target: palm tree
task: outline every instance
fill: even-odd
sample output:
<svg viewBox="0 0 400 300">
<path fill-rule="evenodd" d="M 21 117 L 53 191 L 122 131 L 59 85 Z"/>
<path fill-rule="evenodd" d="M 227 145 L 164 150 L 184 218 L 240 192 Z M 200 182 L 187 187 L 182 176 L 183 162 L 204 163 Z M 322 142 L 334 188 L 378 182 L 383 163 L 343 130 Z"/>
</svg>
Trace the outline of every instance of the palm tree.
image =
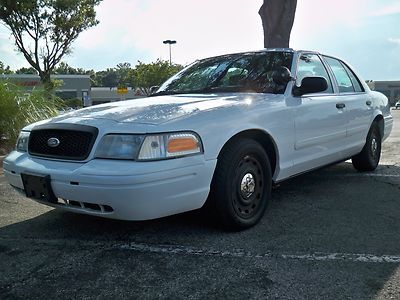
<svg viewBox="0 0 400 300">
<path fill-rule="evenodd" d="M 259 12 L 261 18 L 264 31 L 264 48 L 284 48 L 289 47 L 289 43 L 290 35 L 294 21 L 297 3 L 297 0 L 264 0 Z"/>
</svg>

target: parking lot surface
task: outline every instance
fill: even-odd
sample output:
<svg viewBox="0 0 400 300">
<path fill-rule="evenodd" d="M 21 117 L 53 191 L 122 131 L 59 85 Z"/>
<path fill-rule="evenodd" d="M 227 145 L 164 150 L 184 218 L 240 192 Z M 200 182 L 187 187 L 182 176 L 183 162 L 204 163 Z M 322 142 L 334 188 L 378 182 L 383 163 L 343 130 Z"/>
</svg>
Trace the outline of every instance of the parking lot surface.
<svg viewBox="0 0 400 300">
<path fill-rule="evenodd" d="M 236 233 L 225 232 L 214 225 L 199 211 L 147 222 L 124 222 L 62 212 L 36 203 L 19 195 L 6 182 L 4 176 L 0 174 L 0 299 L 30 298 L 116 298 L 231 299 L 400 299 L 400 111 L 392 110 L 395 120 L 395 127 L 390 138 L 384 143 L 381 164 L 375 172 L 357 173 L 349 161 L 303 175 L 280 184 L 274 189 L 269 209 L 259 224 L 251 229 Z"/>
</svg>

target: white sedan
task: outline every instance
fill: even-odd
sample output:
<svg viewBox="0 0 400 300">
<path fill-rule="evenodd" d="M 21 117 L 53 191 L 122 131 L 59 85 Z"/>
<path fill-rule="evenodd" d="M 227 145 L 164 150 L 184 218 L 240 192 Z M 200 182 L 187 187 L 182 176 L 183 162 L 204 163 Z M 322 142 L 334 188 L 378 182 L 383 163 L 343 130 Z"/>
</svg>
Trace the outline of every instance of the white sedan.
<svg viewBox="0 0 400 300">
<path fill-rule="evenodd" d="M 387 97 L 371 90 L 347 63 L 333 57 L 310 51 L 295 51 L 291 49 L 271 49 L 259 51 L 219 56 L 198 61 L 190 65 L 168 80 L 149 98 L 104 104 L 79 110 L 25 127 L 21 132 L 15 149 L 4 161 L 4 173 L 10 184 L 38 202 L 69 211 L 110 218 L 129 220 L 141 220 L 152 219 L 201 208 L 206 204 L 210 212 L 217 215 L 221 224 L 230 229 L 244 229 L 257 223 L 263 215 L 271 196 L 271 185 L 278 182 L 314 169 L 351 158 L 355 168 L 360 171 L 373 171 L 380 161 L 381 144 L 390 134 L 393 122 Z"/>
</svg>

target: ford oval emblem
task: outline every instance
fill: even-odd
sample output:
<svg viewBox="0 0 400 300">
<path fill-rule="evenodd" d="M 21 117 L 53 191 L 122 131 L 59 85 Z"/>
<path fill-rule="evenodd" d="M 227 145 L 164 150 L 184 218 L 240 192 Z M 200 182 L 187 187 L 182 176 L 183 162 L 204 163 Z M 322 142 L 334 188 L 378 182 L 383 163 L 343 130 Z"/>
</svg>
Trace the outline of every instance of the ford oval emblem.
<svg viewBox="0 0 400 300">
<path fill-rule="evenodd" d="M 57 138 L 51 137 L 53 138 L 49 138 L 47 141 L 47 145 L 50 147 L 54 148 L 60 145 L 60 140 Z"/>
</svg>

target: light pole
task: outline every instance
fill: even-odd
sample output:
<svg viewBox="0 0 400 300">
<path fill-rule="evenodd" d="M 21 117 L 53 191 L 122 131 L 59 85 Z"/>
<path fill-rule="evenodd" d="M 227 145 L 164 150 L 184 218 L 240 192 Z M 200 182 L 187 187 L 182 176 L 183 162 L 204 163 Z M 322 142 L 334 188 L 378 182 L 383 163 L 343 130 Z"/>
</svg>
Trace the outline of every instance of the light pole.
<svg viewBox="0 0 400 300">
<path fill-rule="evenodd" d="M 165 40 L 164 39 L 163 44 L 168 44 L 169 46 L 170 63 L 170 65 L 172 65 L 172 61 L 171 50 L 171 46 L 172 44 L 176 44 L 177 42 L 174 40 Z"/>
</svg>

